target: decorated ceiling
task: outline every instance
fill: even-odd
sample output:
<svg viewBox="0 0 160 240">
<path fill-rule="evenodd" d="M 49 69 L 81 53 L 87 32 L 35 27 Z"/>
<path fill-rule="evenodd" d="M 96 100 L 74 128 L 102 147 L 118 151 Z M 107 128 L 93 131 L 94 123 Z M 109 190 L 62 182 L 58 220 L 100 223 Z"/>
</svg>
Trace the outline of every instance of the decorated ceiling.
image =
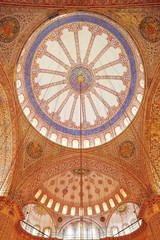
<svg viewBox="0 0 160 240">
<path fill-rule="evenodd" d="M 94 225 L 95 232 L 100 231 L 102 235 L 108 232 L 112 236 L 137 219 L 137 214 L 144 200 L 154 193 L 158 193 L 160 184 L 159 159 L 159 91 L 160 15 L 159 0 L 154 6 L 153 1 L 143 0 L 133 7 L 136 1 L 132 1 L 124 8 L 122 3 L 109 3 L 105 3 L 107 8 L 98 7 L 99 2 L 91 1 L 89 9 L 85 1 L 72 3 L 63 1 L 64 10 L 60 7 L 62 1 L 52 3 L 42 1 L 38 8 L 36 2 L 32 1 L 17 1 L 1 1 L 0 12 L 0 56 L 1 64 L 0 69 L 1 113 L 0 117 L 2 158 L 1 165 L 1 196 L 4 191 L 12 200 L 17 202 L 22 206 L 25 216 L 25 221 L 40 230 L 28 228 L 27 233 L 34 235 L 40 234 L 39 230 L 51 236 L 71 231 L 75 226 L 79 235 L 80 219 L 84 219 L 85 229 L 89 229 Z M 124 231 L 122 235 L 126 235 L 141 227 L 141 221 L 130 232 Z M 136 215 L 128 214 L 132 209 L 136 207 Z M 21 222 L 21 227 L 27 229 L 26 224 Z M 115 229 L 111 228 L 112 220 L 115 224 Z M 43 224 L 46 218 L 47 216 L 47 225 Z M 63 238 L 68 239 L 66 234 Z"/>
<path fill-rule="evenodd" d="M 144 70 L 140 56 L 136 47 L 132 40 L 122 28 L 109 19 L 96 15 L 85 13 L 79 13 L 55 18 L 46 22 L 35 31 L 22 51 L 18 65 L 17 72 L 17 91 L 20 103 L 24 113 L 35 128 L 42 134 L 51 140 L 66 146 L 78 148 L 96 146 L 111 140 L 118 135 L 127 127 L 134 117 L 138 110 L 143 97 L 144 87 Z"/>
</svg>

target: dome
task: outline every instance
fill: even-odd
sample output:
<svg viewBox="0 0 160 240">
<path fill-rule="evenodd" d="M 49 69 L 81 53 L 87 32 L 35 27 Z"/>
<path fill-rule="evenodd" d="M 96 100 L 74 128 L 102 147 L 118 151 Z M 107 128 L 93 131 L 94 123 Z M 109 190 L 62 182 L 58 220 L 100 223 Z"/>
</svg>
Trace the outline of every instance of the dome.
<svg viewBox="0 0 160 240">
<path fill-rule="evenodd" d="M 48 238 L 51 237 L 55 237 L 56 233 L 56 228 L 55 223 L 47 211 L 42 206 L 35 204 L 29 204 L 23 207 L 23 212 L 25 217 L 24 221 L 19 222 L 24 230 L 32 235 L 40 237 Z"/>
<path fill-rule="evenodd" d="M 107 228 L 107 235 L 115 237 L 127 235 L 137 230 L 142 224 L 142 220 L 137 218 L 139 211 L 139 207 L 137 204 L 129 202 L 127 202 L 118 207 L 113 213 L 109 221 Z"/>
<path fill-rule="evenodd" d="M 93 147 L 109 141 L 117 136 L 128 126 L 135 116 L 140 106 L 143 97 L 144 89 L 144 69 L 140 55 L 133 41 L 127 32 L 120 26 L 112 20 L 102 16 L 91 13 L 78 12 L 76 13 L 59 16 L 48 20 L 39 27 L 31 36 L 24 47 L 21 53 L 18 64 L 17 73 L 17 92 L 20 104 L 26 117 L 37 130 L 48 139 L 62 145 L 77 148 L 84 148 Z"/>
<path fill-rule="evenodd" d="M 74 170 L 65 171 L 48 179 L 43 182 L 36 190 L 35 194 L 35 198 L 38 202 L 43 204 L 47 207 L 52 209 L 53 212 L 68 216 L 82 216 L 80 215 L 88 216 L 99 215 L 108 211 L 109 211 L 120 203 L 124 201 L 130 193 L 129 189 L 126 189 L 124 185 L 122 189 L 122 182 L 121 184 L 115 179 L 111 177 L 111 175 L 102 174 L 101 172 L 93 170 L 89 170 L 89 173 L 83 174 L 82 183 L 82 193 L 81 190 L 81 174 L 75 174 Z M 82 196 L 83 198 L 83 209 L 81 206 Z"/>
</svg>

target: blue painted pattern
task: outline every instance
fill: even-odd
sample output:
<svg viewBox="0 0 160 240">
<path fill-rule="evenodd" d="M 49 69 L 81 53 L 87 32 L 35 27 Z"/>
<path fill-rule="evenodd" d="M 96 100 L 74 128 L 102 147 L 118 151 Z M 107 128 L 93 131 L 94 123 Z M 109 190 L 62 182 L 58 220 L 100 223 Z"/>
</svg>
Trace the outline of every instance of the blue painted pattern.
<svg viewBox="0 0 160 240">
<path fill-rule="evenodd" d="M 85 67 L 81 66 L 79 66 L 72 69 L 72 70 L 69 77 L 69 81 L 72 88 L 76 91 L 82 92 L 86 91 L 91 87 L 92 83 L 92 75 L 90 71 L 90 70 Z"/>
<path fill-rule="evenodd" d="M 25 86 L 28 96 L 30 102 L 34 108 L 36 112 L 43 121 L 50 126 L 60 132 L 72 135 L 81 136 L 79 135 L 86 136 L 93 135 L 102 132 L 106 130 L 116 123 L 123 115 L 130 104 L 133 98 L 136 86 L 137 79 L 137 75 L 136 64 L 133 52 L 125 37 L 112 25 L 104 19 L 98 18 L 100 17 L 84 14 L 78 15 L 74 14 L 76 15 L 66 16 L 62 18 L 58 19 L 53 22 L 39 33 L 39 34 L 34 41 L 29 51 L 26 59 L 24 72 Z M 122 45 L 127 55 L 129 61 L 131 74 L 130 88 L 129 89 L 128 94 L 123 104 L 119 110 L 112 118 L 102 125 L 95 128 L 82 130 L 72 129 L 62 126 L 57 123 L 52 119 L 49 118 L 43 111 L 37 102 L 32 88 L 31 79 L 31 68 L 34 56 L 39 46 L 44 38 L 49 34 L 54 31 L 58 28 L 69 23 L 75 23 L 80 22 L 84 23 L 86 22 L 95 24 L 104 28 L 111 32 L 119 41 Z M 77 85 L 77 89 L 79 88 Z"/>
</svg>

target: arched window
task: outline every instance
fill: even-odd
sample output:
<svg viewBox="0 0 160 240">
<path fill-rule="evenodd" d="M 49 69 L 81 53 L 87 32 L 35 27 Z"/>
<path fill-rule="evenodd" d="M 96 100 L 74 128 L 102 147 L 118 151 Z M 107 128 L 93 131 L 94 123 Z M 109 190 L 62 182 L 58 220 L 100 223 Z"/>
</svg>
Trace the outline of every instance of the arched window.
<svg viewBox="0 0 160 240">
<path fill-rule="evenodd" d="M 28 116 L 30 113 L 30 109 L 27 107 L 25 107 L 24 110 L 23 110 L 25 115 Z"/>
<path fill-rule="evenodd" d="M 38 199 L 42 192 L 41 188 L 40 190 L 37 190 L 39 191 L 35 194 L 35 198 Z"/>
<path fill-rule="evenodd" d="M 118 227 L 113 227 L 112 230 L 113 237 L 118 237 Z"/>
<path fill-rule="evenodd" d="M 137 107 L 134 106 L 132 109 L 132 114 L 135 115 L 136 115 L 137 111 L 138 111 Z"/>
<path fill-rule="evenodd" d="M 37 119 L 35 118 L 33 118 L 31 123 L 32 123 L 33 126 L 36 127 L 38 123 Z"/>
<path fill-rule="evenodd" d="M 66 205 L 63 206 L 62 214 L 67 214 L 68 206 Z"/>
<path fill-rule="evenodd" d="M 100 213 L 100 209 L 99 205 L 95 205 L 95 209 L 96 213 Z"/>
<path fill-rule="evenodd" d="M 62 138 L 62 144 L 63 146 L 67 146 L 67 142 L 68 142 L 67 138 Z"/>
<path fill-rule="evenodd" d="M 95 141 L 95 146 L 97 146 L 101 144 L 100 138 L 95 138 L 94 143 Z"/>
<path fill-rule="evenodd" d="M 75 213 L 76 209 L 77 208 L 73 207 L 71 209 L 71 216 L 75 216 Z"/>
<path fill-rule="evenodd" d="M 124 123 L 127 128 L 128 124 L 129 126 L 130 120 L 127 116 L 124 120 Z"/>
<path fill-rule="evenodd" d="M 25 95 L 22 94 L 18 95 L 18 97 L 21 104 L 24 100 L 24 96 Z"/>
<path fill-rule="evenodd" d="M 56 203 L 54 210 L 54 211 L 58 212 L 60 207 L 60 203 Z"/>
<path fill-rule="evenodd" d="M 65 227 L 62 232 L 63 236 L 63 240 L 80 239 L 90 239 L 99 240 L 102 233 L 101 229 L 96 225 L 92 222 L 88 221 L 84 221 L 83 224 L 79 221 L 75 222 L 72 222 Z"/>
<path fill-rule="evenodd" d="M 110 141 L 112 138 L 110 133 L 107 133 L 105 136 L 106 142 Z"/>
<path fill-rule="evenodd" d="M 120 189 L 120 192 L 125 199 L 127 196 L 126 192 L 122 189 Z"/>
<path fill-rule="evenodd" d="M 32 232 L 32 235 L 37 236 L 38 236 L 39 230 L 40 230 L 39 226 L 34 226 L 34 228 Z"/>
<path fill-rule="evenodd" d="M 40 131 L 41 134 L 45 136 L 46 136 L 47 132 L 47 129 L 44 127 L 42 127 Z"/>
<path fill-rule="evenodd" d="M 16 82 L 17 89 L 18 88 L 22 87 L 21 86 L 21 81 L 18 79 Z"/>
<path fill-rule="evenodd" d="M 51 230 L 48 228 L 47 227 L 44 231 L 44 236 L 45 238 L 49 238 L 51 234 Z"/>
<path fill-rule="evenodd" d="M 53 133 L 52 132 L 50 139 L 52 141 L 56 142 L 57 140 L 57 135 Z"/>
<path fill-rule="evenodd" d="M 67 239 L 69 240 L 72 236 L 74 240 L 75 236 L 76 238 L 76 233 L 74 231 L 73 225 L 71 224 L 67 226 L 65 230 L 64 228 L 63 234 L 63 238 L 64 240 Z"/>
<path fill-rule="evenodd" d="M 47 198 L 47 195 L 43 195 L 42 200 L 41 198 L 41 203 L 43 203 L 44 204 Z"/>
<path fill-rule="evenodd" d="M 136 220 L 135 218 L 131 220 L 132 227 L 131 225 L 132 228 L 132 231 L 136 231 L 139 227 L 139 222 L 138 224 L 137 218 Z"/>
<path fill-rule="evenodd" d="M 137 97 L 137 99 L 140 103 L 142 100 L 142 96 L 143 98 L 142 94 L 138 94 Z"/>
<path fill-rule="evenodd" d="M 118 203 L 122 202 L 121 201 L 121 199 L 119 195 L 117 194 L 116 193 L 115 197 Z"/>
<path fill-rule="evenodd" d="M 92 207 L 87 207 L 87 211 L 88 215 L 92 215 Z"/>
<path fill-rule="evenodd" d="M 108 209 L 106 202 L 103 202 L 102 204 L 104 212 L 105 211 L 109 210 Z"/>
<path fill-rule="evenodd" d="M 51 208 L 53 203 L 53 199 L 50 199 L 47 205 L 48 208 Z"/>
<path fill-rule="evenodd" d="M 78 148 L 78 141 L 77 140 L 73 140 L 73 146 L 72 144 L 73 148 Z"/>
<path fill-rule="evenodd" d="M 126 235 L 130 234 L 130 230 L 128 226 L 128 224 L 123 224 L 122 229 L 124 229 L 123 233 L 124 231 L 124 235 Z"/>
<path fill-rule="evenodd" d="M 119 135 L 122 131 L 120 127 L 121 126 L 117 126 L 115 129 L 116 135 Z"/>
<path fill-rule="evenodd" d="M 28 219 L 27 225 L 25 222 L 21 222 L 21 225 L 22 227 L 26 232 L 28 232 L 28 233 L 32 234 L 34 229 L 33 227 L 31 227 L 32 226 Z M 31 226 L 30 225 L 31 225 Z"/>
<path fill-rule="evenodd" d="M 79 216 L 83 216 L 84 214 L 84 208 L 79 208 Z"/>
<path fill-rule="evenodd" d="M 83 145 L 84 143 L 84 148 L 89 148 L 90 145 L 88 140 L 84 140 Z"/>
<path fill-rule="evenodd" d="M 110 206 L 113 208 L 114 206 L 115 208 L 115 204 L 113 200 L 114 199 L 109 199 Z"/>
</svg>

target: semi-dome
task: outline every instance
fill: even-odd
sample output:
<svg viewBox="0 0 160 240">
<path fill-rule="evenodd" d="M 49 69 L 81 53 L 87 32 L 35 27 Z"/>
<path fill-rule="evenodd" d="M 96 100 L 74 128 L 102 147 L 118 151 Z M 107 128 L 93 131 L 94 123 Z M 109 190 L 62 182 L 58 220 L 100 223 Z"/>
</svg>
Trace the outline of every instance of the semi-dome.
<svg viewBox="0 0 160 240">
<path fill-rule="evenodd" d="M 139 108 L 143 97 L 144 89 L 144 70 L 141 58 L 136 46 L 127 32 L 119 25 L 106 17 L 90 13 L 78 12 L 79 13 L 68 14 L 48 20 L 39 27 L 31 36 L 25 45 L 19 59 L 17 71 L 17 91 L 19 100 L 24 113 L 33 126 L 42 134 L 49 139 L 62 145 L 77 148 L 85 148 L 99 145 L 109 141 L 121 133 L 131 123 Z"/>
<path fill-rule="evenodd" d="M 41 206 L 36 204 L 28 204 L 23 207 L 23 212 L 25 217 L 24 221 L 21 221 L 20 223 L 23 229 L 27 232 L 34 236 L 45 237 L 43 238 L 55 237 L 56 233 L 56 225 L 49 213 Z"/>
<path fill-rule="evenodd" d="M 109 211 L 120 203 L 124 201 L 130 193 L 129 189 L 127 189 L 119 182 L 110 175 L 103 174 L 99 171 L 91 170 L 87 173 L 83 174 L 82 183 L 81 180 L 81 174 L 74 174 L 74 170 L 65 171 L 48 179 L 43 182 L 35 191 L 35 199 L 39 202 L 43 204 L 54 212 L 64 215 L 71 216 L 79 216 L 83 215 L 88 216 L 99 215 L 108 211 Z M 83 199 L 83 207 L 81 207 L 82 197 Z M 81 187 L 81 182 L 82 184 L 82 190 Z"/>
</svg>

